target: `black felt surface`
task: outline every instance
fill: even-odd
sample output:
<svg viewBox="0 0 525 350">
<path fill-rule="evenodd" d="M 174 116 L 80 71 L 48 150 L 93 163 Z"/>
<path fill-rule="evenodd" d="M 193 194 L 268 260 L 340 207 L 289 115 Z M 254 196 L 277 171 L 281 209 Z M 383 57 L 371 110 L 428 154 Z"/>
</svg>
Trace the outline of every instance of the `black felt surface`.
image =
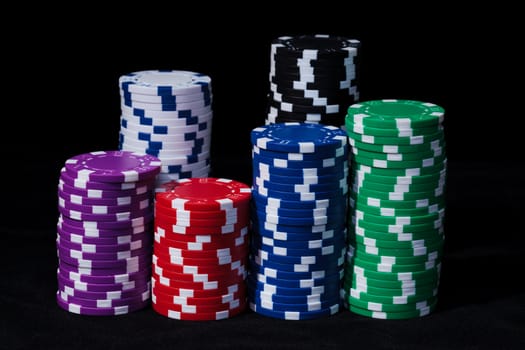
<svg viewBox="0 0 525 350">
<path fill-rule="evenodd" d="M 20 16 L 17 28 L 32 28 L 26 33 L 6 38 L 4 82 L 10 86 L 8 97 L 1 102 L 14 110 L 2 112 L 1 167 L 0 273 L 0 349 L 13 349 L 276 348 L 312 349 L 329 348 L 412 349 L 516 349 L 525 348 L 525 294 L 521 285 L 525 269 L 525 207 L 524 162 L 521 129 L 516 121 L 523 114 L 511 82 L 515 79 L 514 22 L 509 9 L 504 25 L 491 26 L 491 20 L 500 10 L 477 8 L 478 14 L 440 6 L 407 10 L 393 4 L 387 10 L 322 6 L 316 10 L 305 7 L 302 17 L 286 17 L 286 11 L 276 16 L 269 5 L 232 11 L 222 4 L 223 15 L 210 11 L 203 17 L 185 17 L 184 24 L 193 24 L 192 30 L 178 30 L 181 17 L 171 10 L 147 7 L 114 13 L 105 10 L 66 11 L 66 15 L 43 17 Z M 361 99 L 408 98 L 438 103 L 446 109 L 446 137 L 450 162 L 447 192 L 446 247 L 437 311 L 425 318 L 401 321 L 382 321 L 362 317 L 345 310 L 329 318 L 300 322 L 274 320 L 249 311 L 231 319 L 213 322 L 181 322 L 158 315 L 151 308 L 119 317 L 85 317 L 65 312 L 55 304 L 57 258 L 54 246 L 56 218 L 56 188 L 59 170 L 65 160 L 75 154 L 117 147 L 119 109 L 118 76 L 141 69 L 188 69 L 212 75 L 215 102 L 212 154 L 213 175 L 251 183 L 249 131 L 263 123 L 268 80 L 270 40 L 278 35 L 326 33 L 358 38 L 362 41 Z"/>
</svg>

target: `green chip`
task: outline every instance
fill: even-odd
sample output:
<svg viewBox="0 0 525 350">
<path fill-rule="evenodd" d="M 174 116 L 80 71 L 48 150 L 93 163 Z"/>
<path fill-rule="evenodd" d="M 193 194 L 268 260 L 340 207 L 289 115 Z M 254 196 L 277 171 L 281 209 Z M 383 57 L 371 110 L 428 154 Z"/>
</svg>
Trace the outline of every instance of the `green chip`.
<svg viewBox="0 0 525 350">
<path fill-rule="evenodd" d="M 430 253 L 436 251 L 441 251 L 443 248 L 443 241 L 437 241 L 432 245 L 426 246 L 422 246 L 410 248 L 394 248 L 376 247 L 367 245 L 357 244 L 356 251 L 363 251 L 369 254 L 374 254 L 380 256 L 386 256 L 409 257 L 426 256 Z M 356 243 L 351 241 L 349 243 L 354 245 Z"/>
<path fill-rule="evenodd" d="M 441 265 L 439 261 L 429 259 L 430 254 L 434 254 L 432 252 L 424 256 L 419 256 L 423 259 L 426 258 L 426 262 L 422 263 L 407 265 L 396 264 L 392 264 L 372 263 L 356 257 L 352 259 L 351 263 L 355 265 L 371 271 L 396 273 L 407 272 L 416 273 L 434 269 L 436 268 L 440 268 Z"/>
<path fill-rule="evenodd" d="M 396 208 L 380 207 L 368 205 L 368 198 L 361 196 L 357 196 L 353 193 L 350 194 L 349 203 L 351 210 L 361 210 L 375 215 L 386 216 L 422 216 L 430 214 L 439 213 L 440 211 L 445 209 L 444 200 L 442 203 L 423 207 L 419 208 L 414 208 L 408 209 Z M 374 202 L 371 198 L 370 200 Z"/>
<path fill-rule="evenodd" d="M 352 215 L 351 219 L 352 225 L 358 228 L 362 228 L 366 230 L 372 230 L 377 232 L 392 233 L 400 234 L 401 233 L 434 232 L 441 232 L 443 228 L 443 221 L 439 219 L 422 224 L 389 224 L 377 223 L 371 222 L 365 219 L 359 219 Z"/>
<path fill-rule="evenodd" d="M 387 215 L 376 215 L 373 213 L 368 212 L 365 208 L 353 209 L 353 207 L 350 211 L 352 216 L 355 216 L 359 220 L 363 220 L 367 222 L 385 225 L 414 225 L 427 224 L 435 221 L 444 219 L 445 214 L 445 210 L 442 209 L 435 213 L 424 215 L 415 216 L 409 215 L 405 216 Z"/>
<path fill-rule="evenodd" d="M 422 295 L 427 296 L 433 293 L 439 287 L 436 285 L 429 285 L 424 287 L 418 288 L 414 287 L 400 288 L 390 288 L 374 287 L 352 282 L 352 281 L 345 280 L 342 287 L 346 290 L 353 288 L 359 291 L 366 292 L 370 294 L 382 296 L 409 296 L 413 295 L 415 296 Z"/>
<path fill-rule="evenodd" d="M 375 279 L 358 275 L 354 273 L 355 274 L 349 274 L 345 277 L 344 282 L 348 284 L 352 283 L 352 285 L 365 285 L 368 287 L 381 288 L 388 289 L 405 290 L 408 288 L 416 288 L 416 290 L 422 288 L 424 289 L 429 288 L 436 288 L 439 284 L 439 277 L 429 278 L 407 281 L 394 281 L 378 279 Z"/>
<path fill-rule="evenodd" d="M 415 272 L 394 273 L 390 272 L 381 272 L 369 270 L 353 263 L 350 263 L 345 266 L 346 277 L 350 276 L 354 274 L 373 280 L 390 281 L 390 282 L 409 281 L 429 280 L 436 281 L 440 276 L 440 268 L 436 267 L 425 271 Z"/>
<path fill-rule="evenodd" d="M 429 307 L 437 301 L 437 297 L 432 297 L 426 300 L 415 303 L 405 304 L 392 304 L 373 302 L 367 302 L 350 296 L 346 301 L 351 305 L 363 309 L 372 311 L 383 312 L 409 312 L 421 310 Z"/>
<path fill-rule="evenodd" d="M 438 131 L 432 134 L 424 135 L 419 135 L 403 137 L 387 137 L 364 135 L 360 134 L 347 130 L 348 137 L 358 142 L 371 144 L 378 145 L 401 145 L 405 146 L 412 145 L 423 145 L 431 142 L 437 140 L 441 139 L 445 136 L 442 130 Z"/>
<path fill-rule="evenodd" d="M 423 239 L 407 241 L 401 241 L 403 242 L 388 240 L 382 240 L 374 239 L 357 235 L 352 235 L 349 239 L 349 243 L 354 244 L 362 245 L 370 247 L 382 248 L 393 249 L 411 249 L 418 248 L 426 246 L 434 246 L 438 244 L 443 244 L 444 238 L 427 239 Z"/>
<path fill-rule="evenodd" d="M 356 147 L 352 147 L 352 153 L 356 156 L 360 156 L 372 159 L 389 161 L 393 162 L 398 161 L 410 161 L 421 160 L 429 158 L 433 158 L 442 155 L 446 153 L 446 149 L 443 147 L 439 147 L 435 149 L 418 152 L 406 153 L 390 153 L 376 152 L 364 150 L 360 149 Z"/>
<path fill-rule="evenodd" d="M 442 137 L 427 143 L 422 144 L 410 145 L 379 145 L 361 142 L 351 138 L 348 140 L 350 144 L 353 148 L 357 148 L 361 150 L 365 150 L 373 152 L 386 153 L 392 153 L 405 154 L 419 152 L 431 151 L 435 149 L 445 147 L 446 141 L 443 134 Z"/>
<path fill-rule="evenodd" d="M 446 158 L 445 161 L 441 163 L 432 166 L 426 167 L 419 167 L 403 169 L 393 168 L 394 169 L 382 168 L 377 168 L 362 164 L 351 161 L 351 170 L 367 173 L 374 175 L 397 177 L 419 176 L 432 175 L 434 176 L 446 170 Z"/>
<path fill-rule="evenodd" d="M 430 191 L 418 192 L 384 192 L 371 189 L 363 187 L 358 187 L 356 188 L 352 188 L 352 192 L 359 196 L 374 198 L 384 200 L 391 202 L 402 201 L 417 201 L 423 199 L 429 199 L 433 204 L 439 199 L 443 199 L 444 195 L 444 187 L 438 187 Z"/>
<path fill-rule="evenodd" d="M 364 238 L 367 238 L 385 241 L 411 241 L 425 239 L 432 239 L 436 238 L 443 237 L 444 233 L 444 229 L 420 232 L 404 233 L 394 233 L 380 232 L 369 229 L 365 229 L 361 227 L 357 226 L 350 225 L 348 236 L 350 240 L 354 236 L 360 236 Z"/>
<path fill-rule="evenodd" d="M 363 124 L 351 122 L 347 117 L 345 123 L 346 130 L 348 130 L 354 133 L 359 134 L 372 136 L 387 137 L 409 137 L 417 135 L 428 135 L 444 131 L 442 125 L 437 125 L 426 127 L 421 127 L 409 128 L 405 127 L 399 128 L 377 128 L 363 125 Z"/>
<path fill-rule="evenodd" d="M 372 190 L 383 192 L 403 193 L 404 192 L 425 192 L 434 191 L 437 189 L 445 187 L 445 180 L 439 180 L 433 183 L 415 184 L 410 185 L 390 184 L 379 183 L 366 180 L 360 180 L 356 178 L 351 179 L 352 184 L 351 188 L 355 191 L 361 188 L 366 188 Z"/>
<path fill-rule="evenodd" d="M 375 302 L 384 304 L 403 305 L 409 304 L 413 304 L 427 300 L 437 296 L 438 292 L 436 288 L 433 292 L 427 295 L 407 296 L 380 296 L 357 290 L 353 288 L 344 289 L 343 287 L 341 294 L 342 299 L 348 301 L 350 297 L 363 301 L 368 302 Z"/>
<path fill-rule="evenodd" d="M 442 170 L 441 172 L 433 174 L 418 176 L 396 176 L 380 175 L 374 174 L 367 172 L 354 170 L 351 174 L 351 178 L 353 182 L 358 182 L 365 181 L 374 183 L 378 184 L 391 185 L 431 185 L 437 183 L 446 181 L 446 170 Z"/>
<path fill-rule="evenodd" d="M 356 163 L 366 165 L 374 168 L 389 169 L 396 169 L 419 168 L 423 168 L 434 167 L 432 166 L 443 164 L 446 158 L 446 154 L 442 154 L 435 157 L 426 158 L 417 160 L 395 161 L 368 158 L 360 155 L 353 155 L 353 161 Z"/>
<path fill-rule="evenodd" d="M 434 196 L 430 198 L 423 198 L 412 200 L 405 199 L 401 200 L 391 200 L 383 199 L 365 195 L 361 193 L 357 194 L 350 190 L 349 197 L 373 207 L 387 208 L 402 209 L 410 209 L 425 208 L 433 205 L 444 206 L 445 202 L 444 196 Z M 388 194 L 384 194 L 381 196 L 385 196 Z"/>
<path fill-rule="evenodd" d="M 435 300 L 434 303 L 426 307 L 413 311 L 388 312 L 382 311 L 373 311 L 361 308 L 351 304 L 347 306 L 350 311 L 363 316 L 379 319 L 404 319 L 417 318 L 429 315 L 430 313 L 434 311 L 437 303 Z"/>
<path fill-rule="evenodd" d="M 354 104 L 348 107 L 346 119 L 353 123 L 379 128 L 418 128 L 436 126 L 440 124 L 444 121 L 444 109 L 436 104 L 421 101 L 407 100 L 385 99 L 383 100 L 373 100 Z"/>
<path fill-rule="evenodd" d="M 442 251 L 434 251 L 424 256 L 412 257 L 384 256 L 380 256 L 367 253 L 362 250 L 356 251 L 353 245 L 348 245 L 347 260 L 348 266 L 353 265 L 354 257 L 361 261 L 370 263 L 375 265 L 380 264 L 385 266 L 392 265 L 413 265 L 426 264 L 430 262 L 434 264 L 434 266 L 441 261 L 442 255 Z M 412 271 L 402 273 L 405 275 L 407 274 L 412 274 Z"/>
</svg>

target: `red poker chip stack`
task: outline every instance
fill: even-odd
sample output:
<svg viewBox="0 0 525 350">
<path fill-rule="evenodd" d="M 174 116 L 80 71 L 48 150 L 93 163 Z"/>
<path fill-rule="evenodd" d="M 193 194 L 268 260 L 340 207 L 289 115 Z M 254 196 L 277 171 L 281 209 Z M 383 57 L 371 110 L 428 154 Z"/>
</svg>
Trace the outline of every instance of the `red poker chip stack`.
<svg viewBox="0 0 525 350">
<path fill-rule="evenodd" d="M 161 189 L 165 191 L 156 193 L 154 247 L 152 270 L 152 295 L 153 309 L 160 314 L 174 319 L 185 320 L 217 320 L 232 317 L 244 311 L 247 305 L 245 280 L 249 245 L 248 229 L 250 220 L 249 211 L 251 191 L 248 185 L 230 179 L 210 178 L 192 178 L 172 181 L 163 185 Z"/>
</svg>

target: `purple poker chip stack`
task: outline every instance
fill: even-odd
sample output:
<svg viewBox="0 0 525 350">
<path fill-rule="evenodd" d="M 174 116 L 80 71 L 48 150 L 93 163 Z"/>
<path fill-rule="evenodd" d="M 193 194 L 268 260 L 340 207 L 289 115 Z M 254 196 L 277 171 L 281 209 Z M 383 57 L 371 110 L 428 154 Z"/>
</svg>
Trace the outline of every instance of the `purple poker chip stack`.
<svg viewBox="0 0 525 350">
<path fill-rule="evenodd" d="M 58 260 L 57 278 L 58 288 L 56 299 L 61 308 L 74 313 L 86 315 L 114 315 L 125 314 L 146 307 L 150 302 L 150 287 L 154 208 L 153 203 L 156 178 L 161 168 L 161 161 L 154 156 L 126 151 L 99 151 L 74 156 L 66 161 L 60 175 L 58 189 L 58 206 L 59 214 L 56 243 Z"/>
</svg>

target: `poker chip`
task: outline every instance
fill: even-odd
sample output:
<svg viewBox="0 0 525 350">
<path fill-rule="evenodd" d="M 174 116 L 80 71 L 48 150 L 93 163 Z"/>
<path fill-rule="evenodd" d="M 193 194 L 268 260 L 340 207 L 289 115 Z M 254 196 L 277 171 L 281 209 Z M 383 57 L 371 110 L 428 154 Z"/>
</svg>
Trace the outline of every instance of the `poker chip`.
<svg viewBox="0 0 525 350">
<path fill-rule="evenodd" d="M 150 304 L 150 292 L 152 237 L 153 202 L 156 177 L 161 168 L 160 160 L 154 156 L 126 151 L 101 151 L 77 155 L 68 159 L 60 173 L 57 196 L 59 214 L 56 243 L 58 262 L 57 276 L 58 288 L 56 299 L 58 306 L 69 312 L 86 315 L 120 315 L 144 308 Z"/>
<path fill-rule="evenodd" d="M 348 109 L 345 124 L 351 147 L 352 166 L 350 192 L 349 229 L 345 275 L 341 294 L 345 305 L 350 311 L 367 317 L 387 319 L 404 319 L 426 316 L 436 308 L 444 242 L 446 166 L 446 149 L 444 133 L 444 109 L 434 104 L 419 101 L 394 99 L 367 101 L 350 105 Z"/>
<path fill-rule="evenodd" d="M 211 78 L 201 73 L 176 70 L 146 70 L 123 75 L 119 79 L 121 102 L 121 111 L 119 145 L 120 150 L 139 152 L 154 156 L 162 161 L 162 167 L 156 183 L 157 188 L 164 183 L 184 178 L 208 177 L 210 170 L 210 158 L 211 132 L 213 116 Z"/>
<path fill-rule="evenodd" d="M 284 36 L 272 40 L 270 58 L 270 72 L 269 76 L 270 90 L 268 97 L 268 111 L 265 125 L 288 122 L 302 122 L 319 123 L 341 127 L 344 123 L 346 108 L 359 100 L 358 83 L 358 49 L 361 43 L 357 40 L 343 37 L 317 34 L 313 35 Z"/>
<path fill-rule="evenodd" d="M 348 181 L 348 147 L 346 133 L 340 129 L 330 125 L 299 123 L 275 123 L 253 129 L 251 133 L 253 174 L 252 191 L 252 232 L 250 248 L 249 275 L 247 280 L 250 308 L 261 315 L 283 319 L 312 319 L 331 315 L 339 310 L 340 299 L 339 294 L 343 276 L 343 266 L 346 254 L 346 233 Z"/>
<path fill-rule="evenodd" d="M 234 316 L 245 310 L 247 303 L 245 285 L 249 249 L 248 228 L 250 224 L 250 205 L 251 191 L 248 185 L 229 179 L 204 177 L 175 180 L 165 183 L 157 189 L 155 205 L 155 228 L 153 250 L 152 295 L 153 309 L 160 314 L 170 318 L 185 320 L 217 320 Z"/>
</svg>

